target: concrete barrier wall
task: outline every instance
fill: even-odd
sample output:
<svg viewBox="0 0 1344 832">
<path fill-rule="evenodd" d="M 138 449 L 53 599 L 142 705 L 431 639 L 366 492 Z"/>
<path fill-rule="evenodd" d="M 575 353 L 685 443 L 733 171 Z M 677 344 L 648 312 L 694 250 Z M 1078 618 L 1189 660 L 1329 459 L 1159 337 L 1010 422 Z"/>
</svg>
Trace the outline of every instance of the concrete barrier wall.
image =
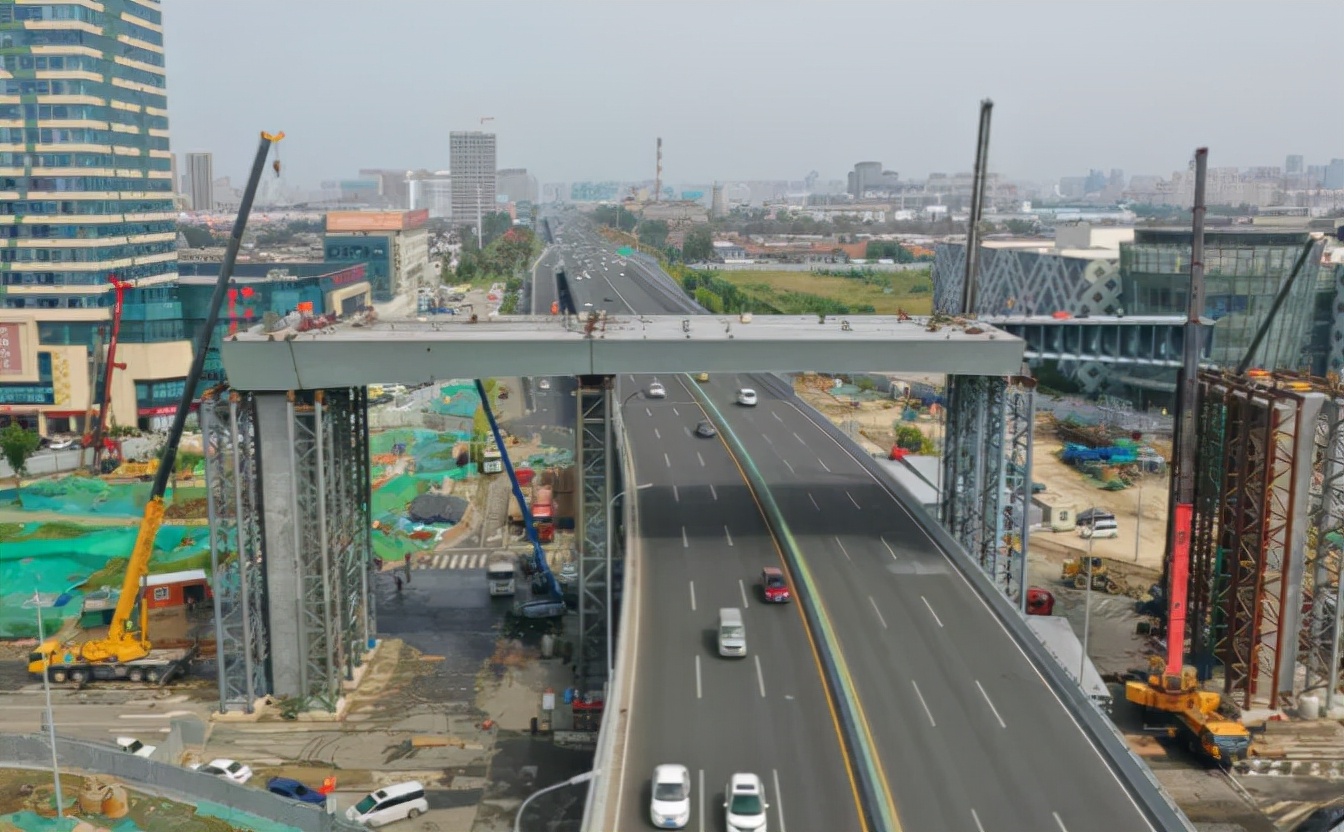
<svg viewBox="0 0 1344 832">
<path fill-rule="evenodd" d="M 306 832 L 358 832 L 365 828 L 316 807 L 280 797 L 255 786 L 245 786 L 186 768 L 128 754 L 117 747 L 57 737 L 57 755 L 61 771 L 72 774 L 94 773 L 109 775 L 126 784 L 130 789 L 161 795 L 177 802 L 209 808 L 209 813 L 239 825 L 262 829 L 273 824 L 281 824 Z M 0 734 L 0 766 L 51 771 L 51 748 L 45 735 L 21 734 Z M 74 796 L 66 793 L 65 800 Z"/>
</svg>

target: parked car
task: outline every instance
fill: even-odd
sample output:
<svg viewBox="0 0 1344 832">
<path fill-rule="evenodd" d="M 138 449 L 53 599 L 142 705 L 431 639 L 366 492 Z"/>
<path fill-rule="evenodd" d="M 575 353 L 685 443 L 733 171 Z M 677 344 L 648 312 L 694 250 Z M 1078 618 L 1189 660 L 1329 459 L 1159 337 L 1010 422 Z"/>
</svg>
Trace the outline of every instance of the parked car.
<svg viewBox="0 0 1344 832">
<path fill-rule="evenodd" d="M 246 784 L 254 774 L 249 766 L 226 758 L 216 758 L 208 763 L 194 768 L 202 773 L 227 779 L 239 784 Z"/>
<path fill-rule="evenodd" d="M 346 819 L 375 827 L 382 826 L 402 819 L 413 819 L 429 810 L 423 785 L 415 780 L 381 788 L 371 793 L 346 811 Z"/>
<path fill-rule="evenodd" d="M 712 438 L 717 436 L 717 431 L 713 424 L 707 420 L 701 420 L 697 425 L 694 431 L 697 436 L 704 438 Z"/>
<path fill-rule="evenodd" d="M 56 451 L 64 450 L 76 447 L 77 441 L 74 437 L 56 437 L 50 439 L 46 447 L 51 450 Z"/>
<path fill-rule="evenodd" d="M 326 801 L 326 795 L 318 791 L 311 789 L 300 782 L 289 778 L 279 777 L 274 777 L 267 781 L 266 787 L 268 791 L 274 794 L 301 802 L 317 805 L 324 805 Z"/>
<path fill-rule="evenodd" d="M 691 782 L 687 766 L 676 764 L 664 764 L 656 767 L 653 774 L 652 782 L 650 816 L 653 825 L 659 828 L 679 829 L 685 827 L 689 821 L 691 800 Z"/>
<path fill-rule="evenodd" d="M 551 382 L 549 378 L 544 377 L 538 380 L 538 389 L 543 391 L 547 391 L 551 389 Z"/>
<path fill-rule="evenodd" d="M 147 758 L 152 756 L 157 746 L 146 745 L 137 739 L 129 737 L 118 737 L 116 740 L 118 746 L 124 751 L 133 755 Z"/>
<path fill-rule="evenodd" d="M 791 598 L 789 588 L 781 569 L 777 567 L 767 566 L 762 569 L 762 589 L 766 602 L 773 603 L 787 603 Z"/>
<path fill-rule="evenodd" d="M 737 394 L 737 404 L 744 406 L 756 406 L 757 402 L 757 394 L 752 388 L 741 388 Z"/>
<path fill-rule="evenodd" d="M 654 380 L 647 388 L 646 395 L 649 398 L 665 398 L 666 394 L 666 390 L 662 384 Z"/>
<path fill-rule="evenodd" d="M 696 375 L 696 381 L 702 383 L 709 382 L 709 372 L 701 372 Z"/>
<path fill-rule="evenodd" d="M 769 806 L 765 799 L 762 781 L 757 775 L 750 773 L 734 773 L 725 790 L 725 799 L 724 803 L 727 829 L 736 832 L 766 832 L 767 824 L 766 810 Z"/>
<path fill-rule="evenodd" d="M 1115 520 L 1115 515 L 1108 510 L 1094 507 L 1077 512 L 1075 516 L 1075 526 L 1091 525 L 1095 520 Z"/>
</svg>

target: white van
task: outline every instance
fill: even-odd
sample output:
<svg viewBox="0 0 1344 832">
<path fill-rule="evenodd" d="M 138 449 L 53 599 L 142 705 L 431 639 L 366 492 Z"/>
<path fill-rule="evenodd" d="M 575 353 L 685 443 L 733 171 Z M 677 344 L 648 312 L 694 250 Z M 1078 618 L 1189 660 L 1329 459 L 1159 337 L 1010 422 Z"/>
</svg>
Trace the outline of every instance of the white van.
<svg viewBox="0 0 1344 832">
<path fill-rule="evenodd" d="M 405 819 L 412 819 L 429 810 L 423 786 L 420 782 L 411 781 L 394 785 L 372 792 L 358 803 L 347 810 L 346 819 L 375 827 Z"/>
<path fill-rule="evenodd" d="M 1092 521 L 1084 523 L 1078 527 L 1079 535 L 1085 539 L 1090 538 L 1118 538 L 1118 527 L 1115 517 L 1099 517 Z"/>
<path fill-rule="evenodd" d="M 719 612 L 718 641 L 718 649 L 720 656 L 729 657 L 744 657 L 747 653 L 745 630 L 740 609 L 735 608 L 721 608 Z"/>
</svg>

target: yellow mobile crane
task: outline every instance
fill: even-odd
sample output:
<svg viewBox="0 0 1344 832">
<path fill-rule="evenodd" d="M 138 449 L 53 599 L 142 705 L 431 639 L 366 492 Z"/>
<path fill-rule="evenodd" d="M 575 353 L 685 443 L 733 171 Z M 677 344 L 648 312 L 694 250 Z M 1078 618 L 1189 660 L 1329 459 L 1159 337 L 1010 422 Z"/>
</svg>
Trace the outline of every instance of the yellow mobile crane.
<svg viewBox="0 0 1344 832">
<path fill-rule="evenodd" d="M 165 681 L 184 670 L 192 655 L 186 650 L 154 650 L 149 638 L 147 606 L 140 597 L 143 580 L 147 577 L 154 544 L 165 514 L 164 496 L 174 466 L 176 454 L 232 273 L 236 262 L 246 224 L 270 150 L 284 137 L 284 133 L 271 134 L 263 132 L 206 317 L 196 337 L 193 357 L 180 401 L 157 468 L 147 505 L 127 567 L 118 601 L 105 638 L 64 645 L 56 639 L 46 640 L 29 658 L 28 672 L 39 675 L 47 673 L 52 680 L 82 682 L 92 679 L 122 679 L 155 682 Z M 139 629 L 128 627 L 137 602 L 139 606 Z M 278 176 L 280 170 L 278 157 L 273 166 Z"/>
</svg>

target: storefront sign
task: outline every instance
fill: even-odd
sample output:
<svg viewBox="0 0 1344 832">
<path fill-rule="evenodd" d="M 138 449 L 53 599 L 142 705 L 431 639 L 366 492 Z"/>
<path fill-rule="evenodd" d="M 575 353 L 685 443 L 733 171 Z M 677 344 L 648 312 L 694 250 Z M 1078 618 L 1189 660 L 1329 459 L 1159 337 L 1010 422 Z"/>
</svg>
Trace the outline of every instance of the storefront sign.
<svg viewBox="0 0 1344 832">
<path fill-rule="evenodd" d="M 53 388 L 47 385 L 12 384 L 14 385 L 0 385 L 0 405 L 49 405 L 54 404 L 55 397 Z"/>
</svg>

